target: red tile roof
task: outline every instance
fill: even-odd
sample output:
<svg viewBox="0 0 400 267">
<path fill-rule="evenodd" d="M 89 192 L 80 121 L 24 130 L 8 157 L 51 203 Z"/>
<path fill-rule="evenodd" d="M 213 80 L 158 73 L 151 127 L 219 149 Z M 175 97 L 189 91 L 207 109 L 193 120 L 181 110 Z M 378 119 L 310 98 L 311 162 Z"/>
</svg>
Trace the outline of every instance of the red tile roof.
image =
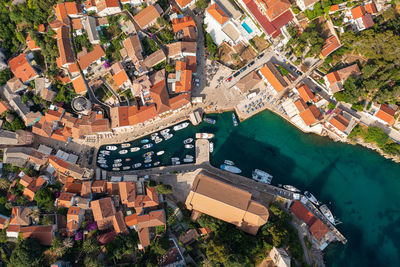
<svg viewBox="0 0 400 267">
<path fill-rule="evenodd" d="M 378 12 L 376 6 L 374 2 L 370 2 L 366 4 L 365 7 L 366 11 L 371 14 L 376 14 Z"/>
<path fill-rule="evenodd" d="M 349 125 L 349 121 L 346 118 L 339 114 L 338 114 L 334 116 L 328 122 L 332 124 L 332 125 L 342 132 L 344 132 L 348 126 Z"/>
<path fill-rule="evenodd" d="M 310 226 L 315 222 L 317 218 L 298 200 L 296 200 L 290 208 L 291 212 L 298 218 Z"/>
<path fill-rule="evenodd" d="M 336 36 L 332 35 L 325 41 L 325 43 L 323 47 L 322 46 L 321 55 L 322 57 L 326 57 L 327 56 L 340 47 L 341 45 L 339 41 Z"/>
<path fill-rule="evenodd" d="M 319 109 L 314 105 L 310 106 L 299 114 L 300 116 L 303 120 L 306 125 L 309 126 L 317 122 L 317 120 L 318 120 L 322 119 L 322 115 Z"/>
<path fill-rule="evenodd" d="M 26 54 L 22 53 L 16 57 L 12 58 L 8 63 L 12 72 L 13 72 L 14 76 L 20 79 L 24 83 L 29 81 L 33 79 L 38 76 L 38 75 L 31 65 L 29 63 L 26 57 Z"/>
<path fill-rule="evenodd" d="M 148 6 L 144 9 L 134 16 L 134 19 L 139 26 L 139 27 L 143 29 L 147 27 L 150 24 L 156 21 L 157 18 L 161 16 L 162 11 L 161 7 L 157 4 L 154 6 L 155 5 L 150 5 Z"/>
<path fill-rule="evenodd" d="M 89 67 L 92 63 L 105 56 L 105 53 L 101 45 L 96 45 L 92 51 L 78 58 L 78 62 L 82 70 L 84 70 Z"/>
<path fill-rule="evenodd" d="M 282 14 L 290 8 L 290 2 L 287 0 L 255 0 L 258 4 L 261 9 L 267 15 L 270 20 L 273 20 Z"/>
<path fill-rule="evenodd" d="M 85 83 L 82 76 L 80 74 L 78 77 L 72 80 L 72 82 L 74 89 L 77 94 L 83 94 L 87 91 Z"/>
<path fill-rule="evenodd" d="M 380 108 L 376 114 L 375 116 L 384 121 L 390 125 L 393 125 L 395 121 L 394 114 L 395 116 L 395 111 L 385 104 L 381 104 Z"/>
<path fill-rule="evenodd" d="M 315 221 L 309 228 L 310 233 L 319 241 L 329 232 L 329 228 L 319 219 L 317 218 Z"/>
<path fill-rule="evenodd" d="M 185 7 L 190 3 L 193 1 L 191 0 L 176 0 L 176 3 L 180 6 L 178 7 L 183 8 Z"/>
<path fill-rule="evenodd" d="M 216 3 L 215 3 L 211 5 L 206 9 L 206 10 L 217 22 L 222 25 L 229 20 L 229 17 L 221 7 Z"/>
<path fill-rule="evenodd" d="M 184 17 L 180 18 L 176 18 L 172 20 L 172 24 L 173 30 L 175 33 L 179 31 L 185 29 L 183 28 L 189 27 L 191 26 L 196 28 L 196 25 L 193 19 L 194 18 L 188 17 Z"/>
<path fill-rule="evenodd" d="M 54 235 L 54 231 L 52 226 L 37 225 L 39 226 L 35 226 L 21 227 L 19 232 L 22 234 L 23 238 L 32 238 L 37 239 L 40 243 L 41 244 L 46 246 L 50 246 L 52 243 Z"/>
<path fill-rule="evenodd" d="M 363 16 L 364 14 L 365 16 L 366 11 L 364 6 L 358 6 L 351 9 L 351 12 L 353 19 L 357 19 Z"/>
</svg>

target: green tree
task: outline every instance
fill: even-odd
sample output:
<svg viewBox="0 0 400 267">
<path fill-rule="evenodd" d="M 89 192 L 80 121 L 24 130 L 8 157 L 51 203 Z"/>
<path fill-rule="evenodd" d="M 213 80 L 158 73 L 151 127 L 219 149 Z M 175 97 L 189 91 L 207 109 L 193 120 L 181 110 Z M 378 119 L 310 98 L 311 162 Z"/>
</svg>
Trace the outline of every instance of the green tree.
<svg viewBox="0 0 400 267">
<path fill-rule="evenodd" d="M 172 192 L 172 187 L 169 185 L 163 184 L 159 184 L 156 188 L 157 193 L 160 194 L 171 194 Z"/>
<path fill-rule="evenodd" d="M 41 266 L 42 262 L 42 247 L 39 242 L 35 239 L 28 238 L 18 242 L 16 248 L 12 252 L 9 262 L 10 266 L 18 267 L 35 266 Z"/>
<path fill-rule="evenodd" d="M 157 255 L 165 255 L 170 247 L 170 242 L 167 236 L 165 235 L 162 236 L 157 238 L 153 243 L 151 247 L 151 250 Z"/>
<path fill-rule="evenodd" d="M 166 71 L 170 73 L 175 71 L 173 70 L 175 70 L 173 66 L 169 64 L 165 65 L 165 71 Z"/>
<path fill-rule="evenodd" d="M 215 54 L 217 50 L 217 47 L 214 42 L 210 34 L 207 33 L 206 36 L 206 45 L 208 50 L 211 54 Z"/>
<path fill-rule="evenodd" d="M 118 234 L 112 243 L 110 243 L 106 244 L 106 254 L 108 258 L 114 260 L 118 261 L 122 259 L 124 256 L 133 254 L 135 250 L 135 244 L 137 240 L 135 240 L 134 236 L 130 234 L 129 235 L 123 234 Z"/>
<path fill-rule="evenodd" d="M 227 259 L 230 253 L 229 248 L 227 245 L 221 242 L 210 240 L 210 241 L 207 246 L 206 251 L 207 258 L 212 261 L 216 264 L 223 264 Z"/>
<path fill-rule="evenodd" d="M 2 71 L 0 71 L 0 86 L 4 85 L 10 78 L 11 80 L 11 73 L 10 69 L 6 69 Z"/>
<path fill-rule="evenodd" d="M 205 9 L 208 7 L 209 1 L 210 0 L 197 0 L 195 3 L 196 7 L 197 7 L 204 10 Z"/>
<path fill-rule="evenodd" d="M 37 191 L 34 197 L 34 199 L 37 203 L 39 207 L 48 211 L 52 210 L 55 199 L 55 197 L 52 191 L 47 187 Z"/>
<path fill-rule="evenodd" d="M 379 147 L 383 147 L 387 142 L 388 140 L 388 136 L 381 128 L 374 126 L 369 126 L 366 134 L 364 138 L 364 141 L 370 143 L 376 143 Z"/>
<path fill-rule="evenodd" d="M 100 248 L 96 239 L 92 238 L 87 238 L 83 243 L 82 247 L 82 251 L 87 255 L 93 255 L 97 254 L 100 250 Z"/>
</svg>

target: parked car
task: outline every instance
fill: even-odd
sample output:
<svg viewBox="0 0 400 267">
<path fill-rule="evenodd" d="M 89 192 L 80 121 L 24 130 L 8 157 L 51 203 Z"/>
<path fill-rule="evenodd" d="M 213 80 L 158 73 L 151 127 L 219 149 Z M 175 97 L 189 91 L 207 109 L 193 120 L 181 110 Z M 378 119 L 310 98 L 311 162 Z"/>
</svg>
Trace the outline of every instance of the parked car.
<svg viewBox="0 0 400 267">
<path fill-rule="evenodd" d="M 296 68 L 293 66 L 289 65 L 289 67 L 292 71 L 296 71 Z"/>
<path fill-rule="evenodd" d="M 299 75 L 303 75 L 304 74 L 300 71 L 298 70 L 295 72 Z"/>
<path fill-rule="evenodd" d="M 259 59 L 263 57 L 264 55 L 264 53 L 262 53 L 256 57 L 258 58 L 256 59 Z"/>
<path fill-rule="evenodd" d="M 250 67 L 256 62 L 252 61 L 248 64 L 248 67 Z"/>
<path fill-rule="evenodd" d="M 231 76 L 225 80 L 228 82 L 230 82 L 232 80 L 232 76 Z"/>
<path fill-rule="evenodd" d="M 240 71 L 240 73 L 245 71 L 247 68 L 247 66 L 243 67 Z"/>
<path fill-rule="evenodd" d="M 199 87 L 200 84 L 199 83 L 195 83 L 195 86 L 198 87 Z"/>
<path fill-rule="evenodd" d="M 233 77 L 237 77 L 240 73 L 240 71 L 239 71 L 235 73 L 234 72 Z"/>
<path fill-rule="evenodd" d="M 193 80 L 196 82 L 199 83 L 201 81 L 197 78 Z"/>
</svg>

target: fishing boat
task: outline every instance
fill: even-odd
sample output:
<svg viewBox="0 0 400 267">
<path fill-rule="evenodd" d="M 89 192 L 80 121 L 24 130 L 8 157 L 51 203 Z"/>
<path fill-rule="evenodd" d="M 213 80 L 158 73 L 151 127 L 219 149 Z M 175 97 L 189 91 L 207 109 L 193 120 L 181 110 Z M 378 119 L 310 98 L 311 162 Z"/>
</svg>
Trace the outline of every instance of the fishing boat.
<svg viewBox="0 0 400 267">
<path fill-rule="evenodd" d="M 329 208 L 328 208 L 326 204 L 324 204 L 320 206 L 319 209 L 324 216 L 325 216 L 327 220 L 331 222 L 333 224 L 335 224 L 335 219 L 332 213 Z"/>
<path fill-rule="evenodd" d="M 234 162 L 230 160 L 224 160 L 224 164 L 233 166 L 234 164 Z"/>
<path fill-rule="evenodd" d="M 215 124 L 216 122 L 216 120 L 214 119 L 208 118 L 204 118 L 204 121 L 211 124 Z"/>
<path fill-rule="evenodd" d="M 194 148 L 194 145 L 190 144 L 186 144 L 185 147 L 186 149 L 190 149 Z"/>
<path fill-rule="evenodd" d="M 151 163 L 146 163 L 148 164 L 145 164 L 146 169 L 147 168 L 151 167 Z"/>
<path fill-rule="evenodd" d="M 151 140 L 155 140 L 155 139 L 158 135 L 158 133 L 154 133 L 152 134 L 151 135 Z"/>
<path fill-rule="evenodd" d="M 223 170 L 233 173 L 237 174 L 241 173 L 241 170 L 238 168 L 237 167 L 225 164 L 223 164 L 219 167 Z"/>
<path fill-rule="evenodd" d="M 121 169 L 126 170 L 128 170 L 132 167 L 128 166 L 125 166 Z"/>
<path fill-rule="evenodd" d="M 108 165 L 104 164 L 100 164 L 100 167 L 104 168 L 108 168 Z"/>
<path fill-rule="evenodd" d="M 115 167 L 119 167 L 122 166 L 122 163 L 116 163 L 111 166 Z"/>
<path fill-rule="evenodd" d="M 170 129 L 167 128 L 161 131 L 160 132 L 161 135 L 167 135 L 169 133 Z"/>
<path fill-rule="evenodd" d="M 316 205 L 319 205 L 320 203 L 316 198 L 316 197 L 309 192 L 307 191 L 305 191 L 304 194 L 307 199 Z"/>
<path fill-rule="evenodd" d="M 193 138 L 188 138 L 186 139 L 185 139 L 183 143 L 185 144 L 189 144 L 193 142 Z"/>
<path fill-rule="evenodd" d="M 112 151 L 117 150 L 117 146 L 109 145 L 111 146 L 106 146 L 106 150 Z"/>
<path fill-rule="evenodd" d="M 150 157 L 149 159 L 145 159 L 144 162 L 144 163 L 148 163 L 152 162 L 152 159 Z"/>
<path fill-rule="evenodd" d="M 122 162 L 122 159 L 116 159 L 115 158 L 114 163 L 117 163 Z"/>
<path fill-rule="evenodd" d="M 173 134 L 168 134 L 163 137 L 165 138 L 163 139 L 168 140 L 173 137 Z"/>
<path fill-rule="evenodd" d="M 125 149 L 120 151 L 119 150 L 119 154 L 123 155 L 121 154 L 127 154 L 128 152 L 129 151 Z"/>
<path fill-rule="evenodd" d="M 266 172 L 258 169 L 255 169 L 252 173 L 252 179 L 263 183 L 270 184 L 272 180 L 273 176 Z"/>
<path fill-rule="evenodd" d="M 214 144 L 215 143 L 211 142 L 209 144 L 209 149 L 210 153 L 213 153 L 214 149 Z"/>
<path fill-rule="evenodd" d="M 107 163 L 106 162 L 106 160 L 104 159 L 99 159 L 97 162 L 101 164 Z"/>
<path fill-rule="evenodd" d="M 196 138 L 201 139 L 210 139 L 214 137 L 214 134 L 210 133 L 196 133 Z"/>
<path fill-rule="evenodd" d="M 140 147 L 132 147 L 131 149 L 130 147 L 130 152 L 136 152 L 140 150 Z"/>
<path fill-rule="evenodd" d="M 131 146 L 131 144 L 129 143 L 123 143 L 122 145 L 121 143 L 121 148 L 127 148 Z"/>
<path fill-rule="evenodd" d="M 147 149 L 153 146 L 153 144 L 151 143 L 147 144 L 146 144 L 142 146 L 142 149 Z"/>
<path fill-rule="evenodd" d="M 140 142 L 144 144 L 149 142 L 149 140 L 147 139 L 142 139 Z"/>
<path fill-rule="evenodd" d="M 184 123 L 179 124 L 173 127 L 174 132 L 175 131 L 178 131 L 183 129 L 189 126 L 189 123 L 188 122 L 184 122 Z"/>
<path fill-rule="evenodd" d="M 232 113 L 232 116 L 233 124 L 235 127 L 238 126 L 238 122 L 236 117 L 234 113 Z"/>
<path fill-rule="evenodd" d="M 283 188 L 289 191 L 299 193 L 297 192 L 301 192 L 300 190 L 295 187 L 291 185 L 283 185 Z"/>
<path fill-rule="evenodd" d="M 162 155 L 166 152 L 162 150 L 160 151 L 159 151 L 155 154 L 158 156 Z"/>
<path fill-rule="evenodd" d="M 145 153 L 144 152 L 143 157 L 146 157 L 144 158 L 149 157 L 150 157 L 154 155 L 154 151 L 150 151 Z"/>
<path fill-rule="evenodd" d="M 131 161 L 131 158 L 126 158 L 125 161 L 127 162 Z"/>
<path fill-rule="evenodd" d="M 161 164 L 160 163 L 159 161 L 156 162 L 155 163 L 154 161 L 153 166 L 157 166 Z"/>
<path fill-rule="evenodd" d="M 133 168 L 138 168 L 142 166 L 142 163 L 135 163 L 133 166 Z"/>
<path fill-rule="evenodd" d="M 110 151 L 105 150 L 101 150 L 100 153 L 104 155 L 110 155 Z"/>
<path fill-rule="evenodd" d="M 114 171 L 120 171 L 120 168 L 115 167 L 111 169 Z"/>
<path fill-rule="evenodd" d="M 183 162 L 188 163 L 193 162 L 193 159 L 191 158 L 185 158 L 184 157 Z"/>
<path fill-rule="evenodd" d="M 157 136 L 154 141 L 155 143 L 156 144 L 157 144 L 163 141 L 163 139 Z"/>
</svg>

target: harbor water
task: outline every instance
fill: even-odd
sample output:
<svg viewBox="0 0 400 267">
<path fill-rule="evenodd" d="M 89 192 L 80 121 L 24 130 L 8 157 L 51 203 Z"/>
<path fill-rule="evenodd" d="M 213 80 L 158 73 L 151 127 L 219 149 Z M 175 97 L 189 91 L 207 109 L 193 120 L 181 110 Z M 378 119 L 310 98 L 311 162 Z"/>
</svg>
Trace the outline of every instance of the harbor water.
<svg viewBox="0 0 400 267">
<path fill-rule="evenodd" d="M 217 124 L 213 125 L 204 122 L 198 126 L 190 126 L 180 131 L 171 139 L 160 143 L 160 148 L 149 148 L 154 151 L 165 150 L 162 160 L 163 164 L 170 164 L 170 156 L 182 157 L 186 153 L 182 143 L 185 138 L 194 137 L 196 132 L 205 132 L 214 133 L 216 137 L 211 140 L 215 144 L 211 159 L 211 164 L 218 167 L 227 159 L 233 161 L 237 167 L 241 169 L 244 176 L 251 177 L 251 171 L 257 168 L 273 175 L 272 184 L 290 184 L 300 189 L 309 191 L 329 207 L 333 214 L 344 223 L 336 226 L 348 240 L 348 244 L 334 243 L 325 250 L 327 266 L 400 266 L 400 165 L 384 158 L 375 152 L 359 146 L 333 142 L 327 138 L 311 134 L 305 134 L 273 113 L 265 111 L 241 123 L 235 128 L 232 123 L 232 113 L 228 112 L 223 114 L 208 116 L 217 120 Z M 141 156 L 145 151 L 137 152 Z"/>
</svg>

